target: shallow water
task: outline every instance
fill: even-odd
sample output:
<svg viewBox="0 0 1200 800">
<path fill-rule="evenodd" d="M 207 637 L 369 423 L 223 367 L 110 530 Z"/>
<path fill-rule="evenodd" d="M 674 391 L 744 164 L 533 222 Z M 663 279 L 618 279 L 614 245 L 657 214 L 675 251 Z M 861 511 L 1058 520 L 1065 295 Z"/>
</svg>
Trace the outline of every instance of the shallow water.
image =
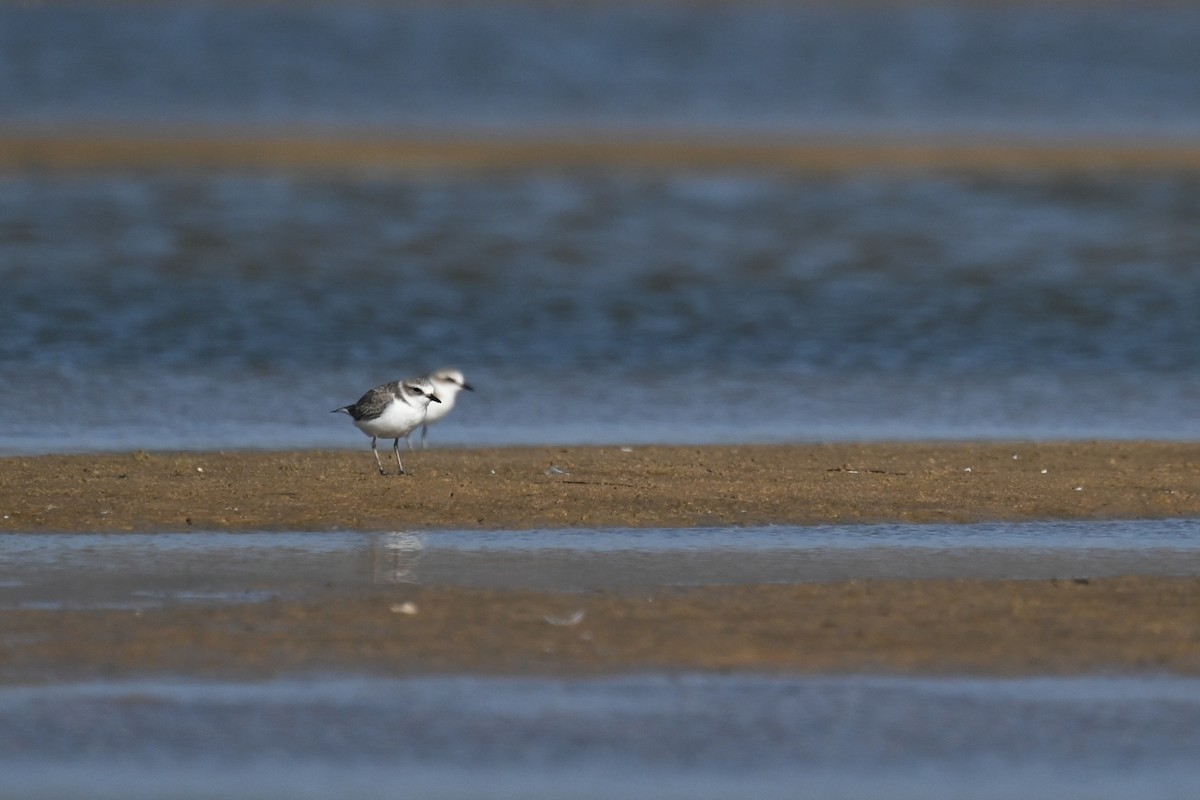
<svg viewBox="0 0 1200 800">
<path fill-rule="evenodd" d="M 1200 575 L 1200 520 L 941 525 L 877 525 L 703 529 L 642 529 L 353 533 L 4 534 L 0 536 L 0 605 L 42 608 L 98 606 L 138 608 L 210 602 L 254 602 L 274 596 L 300 597 L 317 590 L 353 591 L 389 583 L 569 591 L 597 589 L 643 589 L 664 586 L 815 582 L 875 578 L 1088 578 L 1118 575 Z"/>
<path fill-rule="evenodd" d="M 0 688 L 0 794 L 25 797 L 155 798 L 286 797 L 558 798 L 731 798 L 737 797 L 922 798 L 1188 798 L 1200 791 L 1200 681 L 1151 677 L 999 680 L 854 677 L 776 678 L 684 674 L 584 680 L 473 678 L 387 680 L 314 678 L 244 685 L 145 681 Z"/>
<path fill-rule="evenodd" d="M 478 390 L 430 434 L 434 445 L 783 441 L 939 438 L 1200 438 L 1200 181 L 1194 176 L 845 177 L 533 175 L 438 181 L 353 177 L 327 180 L 277 176 L 2 177 L 0 191 L 0 453 L 146 449 L 365 447 L 368 441 L 332 410 L 376 384 L 450 363 L 461 367 Z"/>
</svg>

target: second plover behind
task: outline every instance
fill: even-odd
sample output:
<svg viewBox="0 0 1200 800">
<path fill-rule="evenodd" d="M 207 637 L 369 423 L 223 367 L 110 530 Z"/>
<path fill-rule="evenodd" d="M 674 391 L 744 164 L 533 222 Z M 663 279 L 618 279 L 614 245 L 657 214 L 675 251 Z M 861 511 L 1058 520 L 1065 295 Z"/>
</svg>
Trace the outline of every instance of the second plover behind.
<svg viewBox="0 0 1200 800">
<path fill-rule="evenodd" d="M 453 368 L 442 368 L 430 374 L 426 377 L 433 385 L 440 401 L 439 405 L 429 407 L 425 418 L 421 424 L 421 449 L 427 449 L 426 438 L 429 425 L 443 418 L 454 408 L 457 394 L 462 390 L 474 391 L 473 387 L 466 382 L 463 374 L 460 370 Z M 410 450 L 413 449 L 410 438 L 411 433 L 405 436 Z"/>
<path fill-rule="evenodd" d="M 406 474 L 400 459 L 398 443 L 401 437 L 407 437 L 415 428 L 423 423 L 431 403 L 442 404 L 433 384 L 428 378 L 412 378 L 388 383 L 373 388 L 364 394 L 356 403 L 335 409 L 331 413 L 346 413 L 363 433 L 371 437 L 372 450 L 381 474 L 386 474 L 377 452 L 376 443 L 377 438 L 394 438 L 393 447 L 400 474 Z"/>
</svg>

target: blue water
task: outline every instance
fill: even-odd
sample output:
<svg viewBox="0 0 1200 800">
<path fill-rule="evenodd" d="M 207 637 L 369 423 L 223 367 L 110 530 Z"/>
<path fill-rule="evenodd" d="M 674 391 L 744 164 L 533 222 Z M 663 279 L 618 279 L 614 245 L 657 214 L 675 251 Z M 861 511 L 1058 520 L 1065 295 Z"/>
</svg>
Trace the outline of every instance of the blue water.
<svg viewBox="0 0 1200 800">
<path fill-rule="evenodd" d="M 942 438 L 1200 438 L 1200 180 L 1195 173 L 797 174 L 533 170 L 500 175 L 265 172 L 213 170 L 6 172 L 0 182 L 0 454 L 98 450 L 361 447 L 367 443 L 334 409 L 383 381 L 454 364 L 479 388 L 430 437 L 435 446 L 548 443 L 716 442 Z M 1034 141 L 1191 142 L 1200 129 L 1200 11 L 1190 7 L 824 8 L 778 4 L 640 4 L 260 5 L 57 4 L 0 6 L 0 132 L 160 131 L 219 137 L 233 131 L 456 136 L 667 130 L 718 140 L 723 134 L 1017 137 Z"/>
<path fill-rule="evenodd" d="M 10 125 L 99 124 L 294 126 L 510 130 L 557 127 L 796 131 L 1015 132 L 1062 135 L 1147 134 L 1188 137 L 1200 132 L 1200 12 L 1186 4 L 1127 8 L 1041 7 L 814 7 L 807 4 L 458 4 L 446 9 L 427 4 L 233 4 L 139 5 L 90 3 L 0 8 L 0 118 Z"/>
<path fill-rule="evenodd" d="M 0 176 L 0 452 L 154 448 L 366 446 L 344 418 L 327 414 L 377 383 L 449 364 L 460 366 L 477 389 L 431 437 L 434 445 L 606 442 L 804 441 L 829 438 L 1200 438 L 1200 183 L 1195 176 L 843 177 L 529 175 L 444 181 L 286 176 Z"/>
<path fill-rule="evenodd" d="M 1032 798 L 1183 800 L 1200 792 L 1200 683 L 1194 680 L 1147 677 L 1070 679 L 906 679 L 875 677 L 780 678 L 686 674 L 595 679 L 425 678 L 402 680 L 315 678 L 248 684 L 136 681 L 0 688 L 0 793 L 27 798 L 375 798 L 410 796 L 429 798 L 831 798 L 1028 800 Z"/>
</svg>

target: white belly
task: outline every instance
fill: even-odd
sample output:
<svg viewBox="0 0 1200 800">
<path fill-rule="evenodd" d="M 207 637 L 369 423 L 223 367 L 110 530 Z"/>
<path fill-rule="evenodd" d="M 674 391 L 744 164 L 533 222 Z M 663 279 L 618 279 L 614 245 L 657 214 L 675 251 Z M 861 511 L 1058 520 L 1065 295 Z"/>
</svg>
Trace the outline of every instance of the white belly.
<svg viewBox="0 0 1200 800">
<path fill-rule="evenodd" d="M 425 409 L 413 407 L 398 401 L 390 404 L 380 416 L 374 419 L 357 421 L 353 423 L 362 431 L 369 436 L 395 439 L 405 436 L 421 424 L 425 415 Z"/>
</svg>

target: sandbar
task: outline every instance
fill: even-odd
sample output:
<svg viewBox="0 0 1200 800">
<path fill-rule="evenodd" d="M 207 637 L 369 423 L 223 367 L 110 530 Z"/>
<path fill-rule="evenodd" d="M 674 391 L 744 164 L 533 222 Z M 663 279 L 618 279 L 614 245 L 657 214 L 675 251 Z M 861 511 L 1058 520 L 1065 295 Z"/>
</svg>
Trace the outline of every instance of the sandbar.
<svg viewBox="0 0 1200 800">
<path fill-rule="evenodd" d="M 725 171 L 805 174 L 922 173 L 930 170 L 975 173 L 1195 172 L 1200 169 L 1200 149 L 1192 141 L 1167 137 L 1066 139 L 1008 136 L 773 135 L 767 136 L 669 131 L 619 131 L 604 135 L 585 130 L 538 131 L 508 135 L 472 135 L 454 131 L 347 132 L 145 128 L 137 130 L 76 126 L 71 130 L 0 129 L 0 170 L 65 172 L 112 171 L 215 170 L 317 173 L 469 174 L 537 171 Z"/>
<path fill-rule="evenodd" d="M 1130 442 L 1016 442 L 868 443 L 722 446 L 583 446 L 429 450 L 402 454 L 408 475 L 398 475 L 389 448 L 381 448 L 388 474 L 380 476 L 368 446 L 354 451 L 122 453 L 0 458 L 0 531 L 352 530 L 585 528 L 894 522 L 957 522 L 1009 520 L 1200 517 L 1200 443 Z"/>
</svg>

